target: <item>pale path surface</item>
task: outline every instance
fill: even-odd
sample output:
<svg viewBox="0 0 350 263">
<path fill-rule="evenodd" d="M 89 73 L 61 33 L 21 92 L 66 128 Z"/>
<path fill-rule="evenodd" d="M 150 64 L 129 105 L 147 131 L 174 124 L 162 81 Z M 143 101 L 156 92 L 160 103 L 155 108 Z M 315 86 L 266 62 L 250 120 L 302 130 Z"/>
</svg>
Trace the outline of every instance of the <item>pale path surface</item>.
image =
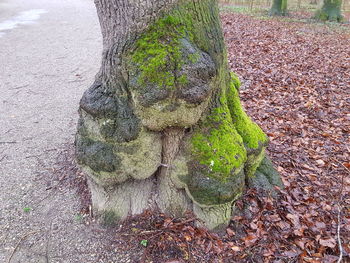
<svg viewBox="0 0 350 263">
<path fill-rule="evenodd" d="M 0 0 L 0 262 L 6 262 L 18 242 L 25 237 L 10 262 L 36 263 L 45 262 L 129 262 L 123 259 L 112 259 L 121 255 L 103 247 L 107 243 L 106 231 L 95 226 L 85 226 L 76 219 L 79 209 L 79 200 L 74 190 L 54 191 L 47 190 L 41 177 L 53 166 L 64 143 L 73 142 L 76 128 L 78 102 L 84 90 L 88 88 L 98 70 L 102 45 L 100 30 L 93 1 L 89 0 L 16 0 L 6 1 Z M 111 261 L 97 259 L 104 253 Z M 23 211 L 26 206 L 32 209 L 28 214 Z"/>
</svg>

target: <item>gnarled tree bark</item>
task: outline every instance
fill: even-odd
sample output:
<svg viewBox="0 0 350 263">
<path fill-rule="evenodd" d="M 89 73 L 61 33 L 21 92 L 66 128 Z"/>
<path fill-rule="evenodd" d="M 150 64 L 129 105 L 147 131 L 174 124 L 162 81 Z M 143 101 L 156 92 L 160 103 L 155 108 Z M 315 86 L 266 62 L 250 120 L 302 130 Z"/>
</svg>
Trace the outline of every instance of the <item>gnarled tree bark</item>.
<svg viewBox="0 0 350 263">
<path fill-rule="evenodd" d="M 94 211 L 108 220 L 120 220 L 148 209 L 160 210 L 173 216 L 180 216 L 189 210 L 202 220 L 208 228 L 213 229 L 227 224 L 232 214 L 235 200 L 242 194 L 247 182 L 252 181 L 261 163 L 272 168 L 264 156 L 268 139 L 259 127 L 249 119 L 240 105 L 238 91 L 240 84 L 236 76 L 229 72 L 216 0 L 95 0 L 103 37 L 102 65 L 94 83 L 84 94 L 80 102 L 78 132 L 76 138 L 76 148 L 77 160 L 89 177 Z M 269 185 L 280 182 L 265 176 L 268 169 L 259 172 L 259 180 Z"/>
</svg>

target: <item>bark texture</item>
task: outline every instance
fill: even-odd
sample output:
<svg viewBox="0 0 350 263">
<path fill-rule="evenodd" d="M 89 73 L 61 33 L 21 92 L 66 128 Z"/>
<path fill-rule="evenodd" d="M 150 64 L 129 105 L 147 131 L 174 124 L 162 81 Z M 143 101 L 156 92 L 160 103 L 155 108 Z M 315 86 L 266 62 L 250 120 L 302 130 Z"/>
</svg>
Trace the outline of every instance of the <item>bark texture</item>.
<svg viewBox="0 0 350 263">
<path fill-rule="evenodd" d="M 76 139 L 76 150 L 77 160 L 89 177 L 89 183 L 92 194 L 94 210 L 108 221 L 124 219 L 129 215 L 137 214 L 146 209 L 155 209 L 177 217 L 188 211 L 192 211 L 211 229 L 226 225 L 231 217 L 235 200 L 241 195 L 247 182 L 254 181 L 256 171 L 265 157 L 267 138 L 260 128 L 246 115 L 240 104 L 238 92 L 240 83 L 237 77 L 228 71 L 226 53 L 216 0 L 95 0 L 103 37 L 103 55 L 101 68 L 94 83 L 84 94 L 80 103 L 80 117 Z M 267 175 L 260 172 L 259 178 Z"/>
<path fill-rule="evenodd" d="M 269 10 L 269 14 L 273 16 L 285 16 L 287 13 L 287 0 L 273 0 L 273 3 L 271 9 Z"/>
<path fill-rule="evenodd" d="M 318 10 L 315 15 L 315 18 L 322 21 L 326 21 L 341 22 L 343 21 L 343 17 L 341 13 L 342 4 L 342 0 L 324 0 L 321 9 Z"/>
</svg>

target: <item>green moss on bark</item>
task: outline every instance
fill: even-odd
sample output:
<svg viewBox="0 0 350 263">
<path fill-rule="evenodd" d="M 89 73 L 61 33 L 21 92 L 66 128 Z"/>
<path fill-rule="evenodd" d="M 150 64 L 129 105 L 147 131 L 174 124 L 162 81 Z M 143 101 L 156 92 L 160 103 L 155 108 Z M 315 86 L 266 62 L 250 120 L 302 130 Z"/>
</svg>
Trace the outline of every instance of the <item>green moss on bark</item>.
<svg viewBox="0 0 350 263">
<path fill-rule="evenodd" d="M 132 55 L 132 61 L 137 64 L 141 73 L 138 84 L 143 85 L 147 83 L 156 85 L 163 88 L 172 88 L 178 85 L 184 85 L 187 81 L 186 76 L 177 74 L 184 64 L 186 60 L 195 60 L 195 56 L 183 58 L 182 46 L 180 40 L 185 38 L 192 39 L 191 26 L 190 21 L 176 15 L 171 14 L 161 18 L 154 23 L 149 28 L 136 43 L 136 47 Z"/>
<path fill-rule="evenodd" d="M 232 120 L 237 131 L 242 138 L 244 143 L 247 148 L 252 149 L 257 149 L 261 146 L 267 143 L 268 139 L 265 134 L 258 125 L 253 122 L 245 112 L 242 107 L 239 98 L 238 90 L 239 88 L 240 82 L 237 82 L 237 77 L 234 77 L 229 88 L 228 87 L 227 97 L 228 105 L 232 119 Z"/>
<path fill-rule="evenodd" d="M 180 4 L 167 15 L 159 19 L 146 30 L 136 42 L 135 47 L 131 55 L 131 61 L 135 63 L 141 73 L 139 80 L 139 85 L 144 86 L 151 84 L 164 88 L 172 88 L 178 85 L 183 85 L 187 83 L 186 75 L 179 75 L 179 72 L 184 64 L 188 61 L 195 63 L 199 58 L 200 54 L 188 54 L 184 58 L 182 50 L 181 39 L 186 39 L 193 43 L 202 50 L 208 53 L 215 52 L 215 57 L 219 55 L 223 47 L 223 39 L 207 39 L 213 26 L 207 27 L 210 23 L 208 22 L 212 17 L 218 13 L 217 8 L 213 0 L 202 0 L 201 3 L 209 12 L 207 17 L 202 17 L 203 21 L 195 21 L 197 5 L 191 1 L 187 3 L 183 2 Z M 219 22 L 215 27 L 216 30 L 221 28 Z M 215 33 L 221 36 L 221 31 Z M 222 59 L 218 57 L 216 62 Z M 218 48 L 213 49 L 216 45 Z"/>
<path fill-rule="evenodd" d="M 231 72 L 230 74 L 232 82 L 232 83 L 237 90 L 238 91 L 239 91 L 241 84 L 241 82 L 239 78 L 235 73 Z"/>
<path fill-rule="evenodd" d="M 195 132 L 192 138 L 193 154 L 195 158 L 199 161 L 199 163 L 208 167 L 208 175 L 212 175 L 219 176 L 223 180 L 232 175 L 232 170 L 240 167 L 246 160 L 246 149 L 244 148 L 243 141 L 233 125 L 229 110 L 227 106 L 226 98 L 222 98 L 221 101 L 222 105 L 212 110 L 212 112 L 203 123 L 204 128 Z"/>
<path fill-rule="evenodd" d="M 219 106 L 213 109 L 203 122 L 202 127 L 195 132 L 192 138 L 192 150 L 193 154 L 199 163 L 208 167 L 208 174 L 214 174 L 220 176 L 223 181 L 228 177 L 232 176 L 232 170 L 241 167 L 247 160 L 247 150 L 256 149 L 258 154 L 261 152 L 262 146 L 266 144 L 268 140 L 267 137 L 258 125 L 251 121 L 251 120 L 244 111 L 240 103 L 238 91 L 240 82 L 237 76 L 231 75 L 233 77 L 230 83 L 230 87 L 221 96 L 219 100 Z"/>
<path fill-rule="evenodd" d="M 343 17 L 341 13 L 342 0 L 324 0 L 324 1 L 323 5 L 321 9 L 316 11 L 315 18 L 316 19 L 321 21 L 325 21 L 342 22 L 344 18 Z"/>
<path fill-rule="evenodd" d="M 287 0 L 273 0 L 273 4 L 269 12 L 269 15 L 276 16 L 285 16 L 287 13 Z"/>
<path fill-rule="evenodd" d="M 268 141 L 267 137 L 264 133 L 247 115 L 244 111 L 240 103 L 238 91 L 240 84 L 238 77 L 234 74 L 231 74 L 231 79 L 227 78 L 226 69 L 224 66 L 219 74 L 217 83 L 221 90 L 217 99 L 214 100 L 217 106 L 212 108 L 209 113 L 194 131 L 191 138 L 191 155 L 194 160 L 189 163 L 189 177 L 187 181 L 188 190 L 197 203 L 208 205 L 213 205 L 226 203 L 231 201 L 243 191 L 245 178 L 253 176 L 262 159 L 265 155 L 264 147 Z"/>
</svg>

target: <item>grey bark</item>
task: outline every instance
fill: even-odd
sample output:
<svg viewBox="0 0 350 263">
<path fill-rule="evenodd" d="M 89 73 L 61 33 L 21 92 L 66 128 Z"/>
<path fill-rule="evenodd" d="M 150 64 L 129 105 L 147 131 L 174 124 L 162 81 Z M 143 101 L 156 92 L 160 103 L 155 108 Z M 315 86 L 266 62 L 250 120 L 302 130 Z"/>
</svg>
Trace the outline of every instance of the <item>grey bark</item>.
<svg viewBox="0 0 350 263">
<path fill-rule="evenodd" d="M 231 79 L 227 68 L 226 53 L 218 13 L 216 0 L 95 0 L 103 38 L 103 51 L 101 67 L 94 83 L 84 94 L 80 104 L 80 117 L 76 139 L 76 154 L 79 163 L 88 176 L 94 210 L 96 214 L 101 215 L 108 221 L 121 220 L 130 215 L 138 214 L 147 209 L 159 210 L 174 216 L 182 216 L 187 210 L 191 211 L 211 229 L 227 224 L 230 219 L 235 200 L 239 197 L 244 188 L 245 176 L 254 173 L 264 155 L 265 143 L 260 144 L 249 156 L 239 156 L 246 159 L 246 163 L 230 171 L 228 180 L 218 178 L 219 174 L 211 169 L 211 164 L 204 165 L 202 161 L 196 160 L 191 152 L 191 141 L 195 130 L 206 133 L 205 119 L 217 108 L 226 106 L 226 93 L 230 92 Z M 186 32 L 181 33 L 179 28 L 174 28 L 175 32 L 183 34 L 176 43 L 181 55 L 181 66 L 173 68 L 177 61 L 170 56 L 164 67 L 172 67 L 171 72 L 175 77 L 176 88 L 165 88 L 156 83 L 140 83 L 141 67 L 130 58 L 137 48 L 136 42 L 145 35 L 153 24 L 170 13 L 181 18 L 182 23 L 190 23 L 192 35 Z M 242 149 L 242 139 L 236 131 L 237 147 Z M 186 82 L 180 85 L 176 80 L 181 75 L 186 76 Z M 208 201 L 198 198 L 198 191 L 202 197 L 208 189 Z M 223 114 L 230 114 L 227 108 Z M 211 129 L 215 130 L 216 123 Z"/>
</svg>

